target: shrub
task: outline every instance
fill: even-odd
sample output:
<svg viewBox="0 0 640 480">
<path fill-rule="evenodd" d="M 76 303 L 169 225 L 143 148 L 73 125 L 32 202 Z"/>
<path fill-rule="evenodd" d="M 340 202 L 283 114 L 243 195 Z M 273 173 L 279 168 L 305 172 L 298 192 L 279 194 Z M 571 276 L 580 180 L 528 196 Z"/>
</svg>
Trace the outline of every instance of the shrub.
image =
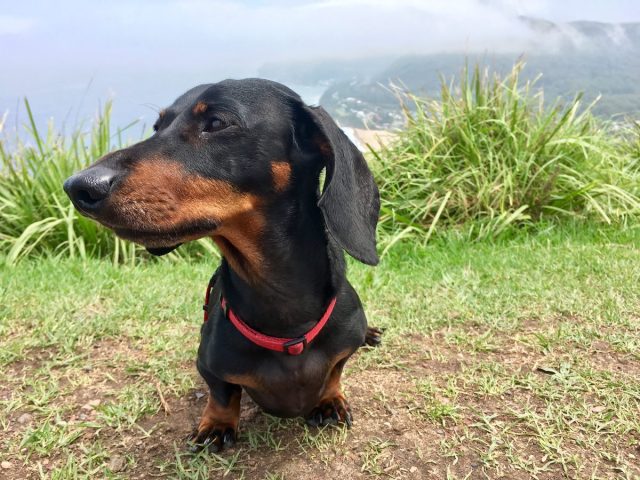
<svg viewBox="0 0 640 480">
<path fill-rule="evenodd" d="M 458 85 L 442 82 L 441 97 L 433 101 L 408 93 L 400 93 L 407 119 L 407 128 L 398 134 L 397 141 L 378 152 L 373 152 L 375 172 L 382 194 L 381 230 L 397 237 L 416 233 L 427 240 L 438 226 L 458 225 L 468 222 L 475 238 L 498 234 L 510 225 L 530 224 L 544 218 L 580 217 L 611 223 L 624 222 L 636 218 L 640 210 L 638 157 L 630 155 L 627 142 L 609 132 L 606 125 L 596 120 L 590 112 L 591 105 L 582 108 L 580 95 L 564 106 L 558 101 L 550 107 L 545 106 L 542 92 L 535 92 L 533 82 L 519 83 L 521 65 L 517 65 L 504 80 L 476 67 L 472 73 L 465 69 Z"/>
</svg>

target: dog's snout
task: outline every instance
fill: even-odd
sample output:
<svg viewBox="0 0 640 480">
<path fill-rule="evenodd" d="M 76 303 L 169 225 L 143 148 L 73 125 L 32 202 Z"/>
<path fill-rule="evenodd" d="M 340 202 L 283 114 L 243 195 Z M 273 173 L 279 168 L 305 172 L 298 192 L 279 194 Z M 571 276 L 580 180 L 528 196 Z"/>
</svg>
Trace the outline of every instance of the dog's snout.
<svg viewBox="0 0 640 480">
<path fill-rule="evenodd" d="M 63 188 L 75 205 L 82 211 L 89 213 L 95 213 L 99 211 L 110 192 L 116 176 L 116 172 L 108 168 L 100 166 L 96 166 L 76 174 L 67 179 L 64 183 Z"/>
</svg>

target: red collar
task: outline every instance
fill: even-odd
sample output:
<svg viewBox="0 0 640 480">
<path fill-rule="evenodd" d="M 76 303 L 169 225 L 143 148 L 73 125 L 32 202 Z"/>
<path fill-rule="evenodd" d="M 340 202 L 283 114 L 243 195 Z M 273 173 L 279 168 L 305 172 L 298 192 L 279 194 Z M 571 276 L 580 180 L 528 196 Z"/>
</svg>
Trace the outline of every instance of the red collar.
<svg viewBox="0 0 640 480">
<path fill-rule="evenodd" d="M 258 346 L 275 351 L 288 353 L 290 355 L 298 355 L 302 353 L 307 345 L 311 343 L 321 331 L 329 319 L 334 309 L 336 302 L 336 296 L 331 300 L 321 319 L 317 322 L 315 326 L 303 335 L 296 338 L 285 338 L 268 336 L 253 329 L 239 318 L 226 302 L 225 298 L 221 296 L 220 301 L 221 308 L 229 320 L 243 336 Z M 206 291 L 204 313 L 204 321 L 208 321 L 209 300 L 214 282 L 210 281 Z"/>
</svg>

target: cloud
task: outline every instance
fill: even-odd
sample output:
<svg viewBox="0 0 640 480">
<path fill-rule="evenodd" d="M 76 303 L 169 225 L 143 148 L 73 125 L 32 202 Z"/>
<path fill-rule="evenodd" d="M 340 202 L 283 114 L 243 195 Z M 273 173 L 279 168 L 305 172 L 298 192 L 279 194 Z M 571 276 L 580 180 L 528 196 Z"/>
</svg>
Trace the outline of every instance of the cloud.
<svg viewBox="0 0 640 480">
<path fill-rule="evenodd" d="M 25 17 L 21 17 L 9 15 L 0 15 L 0 35 L 13 35 L 26 33 L 32 29 L 36 23 L 34 19 Z"/>
<path fill-rule="evenodd" d="M 65 117 L 69 105 L 87 104 L 92 109 L 111 92 L 117 97 L 117 108 L 125 111 L 116 123 L 124 123 L 151 110 L 140 103 L 164 104 L 177 93 L 193 85 L 227 78 L 256 75 L 259 67 L 267 62 L 443 52 L 527 52 L 542 46 L 525 24 L 517 19 L 519 14 L 556 21 L 568 21 L 581 19 L 612 22 L 640 20 L 637 0 L 416 0 L 237 0 L 111 0 L 107 2 L 88 2 L 84 0 L 23 0 L 3 3 L 0 18 L 0 57 L 4 61 L 0 76 L 0 112 L 15 106 L 19 97 L 27 95 L 43 116 Z"/>
<path fill-rule="evenodd" d="M 151 56 L 156 50 L 168 57 L 182 46 L 184 60 L 192 61 L 194 51 L 200 59 L 210 58 L 230 64 L 245 63 L 254 65 L 268 61 L 317 57 L 340 57 L 434 52 L 439 51 L 514 51 L 526 48 L 529 43 L 529 32 L 516 18 L 517 13 L 531 13 L 547 4 L 540 1 L 532 2 L 539 7 L 524 7 L 517 1 L 445 0 L 323 0 L 295 3 L 284 1 L 254 4 L 225 1 L 184 0 L 177 2 L 139 3 L 103 4 L 99 12 L 103 25 L 120 26 L 118 36 L 107 39 L 113 47 L 125 41 L 129 51 L 135 51 L 137 46 L 144 47 Z M 94 31 L 93 35 L 101 35 L 99 22 L 88 22 Z"/>
<path fill-rule="evenodd" d="M 541 47 L 541 41 L 516 17 L 524 15 L 554 20 L 572 14 L 598 20 L 607 11 L 610 19 L 625 16 L 632 20 L 633 0 L 605 2 L 569 0 L 558 2 L 551 0 L 281 0 L 139 0 L 135 2 L 116 0 L 98 3 L 81 0 L 61 0 L 55 3 L 41 0 L 6 5 L 5 15 L 0 16 L 0 33 L 23 33 L 19 40 L 3 41 L 0 48 L 6 66 L 12 64 L 28 70 L 35 57 L 41 66 L 57 70 L 67 69 L 72 75 L 81 72 L 84 77 L 120 71 L 127 72 L 207 71 L 209 77 L 249 75 L 266 62 L 337 57 L 344 58 L 441 52 L 507 52 L 522 53 Z"/>
</svg>

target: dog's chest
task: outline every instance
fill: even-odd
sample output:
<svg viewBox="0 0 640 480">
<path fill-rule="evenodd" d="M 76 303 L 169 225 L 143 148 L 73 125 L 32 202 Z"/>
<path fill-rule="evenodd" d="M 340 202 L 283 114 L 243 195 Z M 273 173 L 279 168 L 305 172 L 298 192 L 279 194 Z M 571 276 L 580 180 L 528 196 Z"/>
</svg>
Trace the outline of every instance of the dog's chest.
<svg viewBox="0 0 640 480">
<path fill-rule="evenodd" d="M 309 413 L 319 402 L 330 374 L 337 361 L 352 352 L 362 343 L 362 339 L 350 336 L 333 326 L 332 334 L 333 342 L 327 342 L 325 338 L 319 338 L 308 346 L 302 354 L 297 356 L 272 351 L 253 345 L 236 330 L 222 315 L 218 314 L 210 320 L 204 329 L 199 354 L 199 367 L 203 376 L 207 374 L 229 383 L 242 386 L 255 402 L 267 412 L 283 417 L 303 416 Z"/>
<path fill-rule="evenodd" d="M 302 357 L 285 357 L 256 367 L 254 375 L 255 384 L 243 385 L 248 394 L 267 412 L 281 416 L 297 416 L 307 414 L 318 402 L 324 387 L 329 371 L 329 364 L 323 353 L 308 352 Z"/>
</svg>

